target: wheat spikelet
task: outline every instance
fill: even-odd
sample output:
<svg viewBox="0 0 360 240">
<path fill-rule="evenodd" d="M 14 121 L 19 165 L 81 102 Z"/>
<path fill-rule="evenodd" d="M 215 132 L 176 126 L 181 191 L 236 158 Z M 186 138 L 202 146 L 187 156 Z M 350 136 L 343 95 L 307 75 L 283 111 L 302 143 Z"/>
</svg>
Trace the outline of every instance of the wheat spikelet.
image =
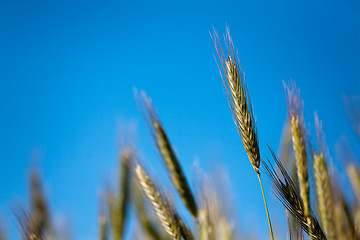
<svg viewBox="0 0 360 240">
<path fill-rule="evenodd" d="M 231 37 L 228 29 L 227 28 L 226 43 L 227 52 L 225 53 L 221 45 L 217 32 L 215 30 L 212 36 L 215 46 L 219 61 L 218 65 L 223 82 L 227 95 L 228 102 L 231 109 L 236 126 L 250 161 L 256 173 L 260 174 L 259 170 L 260 162 L 260 153 L 256 127 L 253 115 L 252 106 L 244 74 L 241 70 L 237 53 L 235 51 Z"/>
<path fill-rule="evenodd" d="M 296 189 L 295 185 L 288 173 L 269 146 L 270 150 L 275 163 L 279 169 L 283 180 L 280 178 L 269 161 L 267 162 L 263 160 L 262 164 L 266 174 L 268 178 L 272 185 L 273 191 L 276 196 L 282 203 L 285 207 L 297 220 L 304 231 L 309 234 L 312 239 L 327 239 L 321 228 L 316 218 L 310 208 L 310 215 L 306 216 L 304 204 Z"/>
<path fill-rule="evenodd" d="M 143 104 L 139 103 L 139 105 L 143 111 L 144 117 L 148 125 L 154 139 L 170 174 L 171 179 L 181 198 L 185 205 L 195 219 L 197 216 L 197 206 L 194 198 L 180 164 L 175 154 L 165 130 L 160 122 L 159 118 L 153 106 L 151 99 L 146 96 L 145 93 L 142 93 Z"/>
<path fill-rule="evenodd" d="M 153 207 L 157 216 L 165 230 L 169 235 L 171 239 L 176 240 L 180 240 L 181 236 L 180 231 L 175 218 L 174 219 L 174 214 L 167 202 L 165 198 L 161 195 L 154 183 L 141 167 L 138 163 L 135 169 L 135 171 L 138 181 L 143 190 L 145 195 L 146 195 Z"/>
</svg>

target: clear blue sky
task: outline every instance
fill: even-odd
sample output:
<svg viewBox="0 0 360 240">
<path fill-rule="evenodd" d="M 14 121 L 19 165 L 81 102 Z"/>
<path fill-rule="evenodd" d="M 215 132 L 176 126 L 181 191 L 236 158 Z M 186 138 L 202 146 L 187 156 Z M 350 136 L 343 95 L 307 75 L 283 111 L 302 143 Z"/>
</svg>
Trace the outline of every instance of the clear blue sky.
<svg viewBox="0 0 360 240">
<path fill-rule="evenodd" d="M 265 213 L 257 180 L 236 131 L 213 56 L 215 52 L 209 33 L 213 26 L 222 34 L 228 24 L 247 79 L 257 121 L 261 148 L 266 154 L 266 142 L 277 149 L 286 112 L 286 107 L 282 80 L 294 79 L 300 88 L 305 104 L 305 119 L 313 127 L 313 111 L 318 110 L 331 148 L 342 134 L 349 134 L 350 130 L 342 104 L 342 95 L 360 94 L 360 3 L 354 0 L 304 1 L 297 3 L 290 1 L 201 1 L 167 1 L 161 2 L 143 1 L 5 1 L 0 3 L 0 215 L 13 239 L 17 239 L 15 219 L 8 207 L 17 198 L 27 201 L 27 174 L 34 152 L 40 153 L 38 165 L 42 168 L 46 192 L 52 208 L 52 216 L 58 223 L 66 219 L 71 226 L 75 239 L 96 239 L 99 190 L 115 177 L 120 139 L 126 135 L 134 137 L 141 154 L 154 166 L 162 166 L 133 96 L 133 87 L 144 90 L 151 96 L 189 178 L 195 157 L 200 160 L 200 165 L 207 169 L 220 164 L 229 170 L 237 213 L 242 231 L 258 230 L 261 239 L 268 233 Z M 282 209 L 266 187 L 274 224 L 285 221 Z"/>
</svg>

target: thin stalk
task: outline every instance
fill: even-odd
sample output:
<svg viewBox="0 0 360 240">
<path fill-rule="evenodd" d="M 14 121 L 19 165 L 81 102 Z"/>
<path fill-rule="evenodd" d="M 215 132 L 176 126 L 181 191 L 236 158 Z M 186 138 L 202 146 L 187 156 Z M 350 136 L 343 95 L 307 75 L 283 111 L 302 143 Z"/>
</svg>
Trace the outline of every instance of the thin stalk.
<svg viewBox="0 0 360 240">
<path fill-rule="evenodd" d="M 274 240 L 273 232 L 271 223 L 270 216 L 268 210 L 267 204 L 264 192 L 262 183 L 261 178 L 259 173 L 258 176 L 258 177 L 261 188 L 262 193 L 263 197 L 266 210 L 267 216 L 268 221 L 271 235 L 271 239 Z"/>
</svg>

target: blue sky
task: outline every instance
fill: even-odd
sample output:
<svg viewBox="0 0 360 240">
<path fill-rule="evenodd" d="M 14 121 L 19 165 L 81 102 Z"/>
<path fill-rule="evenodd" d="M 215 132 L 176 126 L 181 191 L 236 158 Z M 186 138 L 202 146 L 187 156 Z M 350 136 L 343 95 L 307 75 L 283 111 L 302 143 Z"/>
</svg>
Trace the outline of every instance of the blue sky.
<svg viewBox="0 0 360 240">
<path fill-rule="evenodd" d="M 37 164 L 42 168 L 46 191 L 52 210 L 53 217 L 58 223 L 66 219 L 76 239 L 97 239 L 98 197 L 103 186 L 115 178 L 118 153 L 122 140 L 132 138 L 146 160 L 155 168 L 162 165 L 134 99 L 133 87 L 144 90 L 151 96 L 189 179 L 194 160 L 197 159 L 205 170 L 221 164 L 228 170 L 241 228 L 245 233 L 256 229 L 262 239 L 267 233 L 267 223 L 258 182 L 237 134 L 226 100 L 223 87 L 213 55 L 215 51 L 209 32 L 215 27 L 222 35 L 227 23 L 239 54 L 241 63 L 247 79 L 258 127 L 261 149 L 266 154 L 266 142 L 277 149 L 283 124 L 287 114 L 282 80 L 288 81 L 293 78 L 301 90 L 305 105 L 305 118 L 311 129 L 313 125 L 313 111 L 318 110 L 333 155 L 332 145 L 344 134 L 352 138 L 350 128 L 343 109 L 342 96 L 360 94 L 360 4 L 356 1 L 302 1 L 298 3 L 290 1 L 181 1 L 177 2 L 125 1 L 1 1 L 0 6 L 0 189 L 0 216 L 12 238 L 17 240 L 16 221 L 8 207 L 16 199 L 28 200 L 27 172 L 33 164 L 33 156 L 37 154 Z M 266 186 L 266 191 L 274 224 L 283 222 L 283 210 Z"/>
</svg>

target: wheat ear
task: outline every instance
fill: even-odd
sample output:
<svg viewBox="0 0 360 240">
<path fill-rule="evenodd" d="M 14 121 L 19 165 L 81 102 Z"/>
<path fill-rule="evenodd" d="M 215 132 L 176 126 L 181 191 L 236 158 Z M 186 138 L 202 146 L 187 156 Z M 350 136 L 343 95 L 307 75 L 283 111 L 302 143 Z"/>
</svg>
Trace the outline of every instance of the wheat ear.
<svg viewBox="0 0 360 240">
<path fill-rule="evenodd" d="M 153 207 L 157 216 L 166 232 L 168 233 L 171 239 L 176 240 L 180 240 L 181 237 L 179 227 L 177 224 L 175 217 L 174 219 L 174 214 L 169 205 L 167 201 L 163 196 L 158 189 L 155 184 L 146 173 L 138 163 L 135 169 L 135 171 L 138 181 L 143 190 L 144 194 L 146 195 Z"/>
<path fill-rule="evenodd" d="M 50 237 L 53 232 L 48 205 L 42 190 L 40 174 L 36 170 L 32 170 L 30 174 L 30 187 L 31 203 L 30 216 L 32 220 L 33 225 L 36 229 L 35 231 L 39 233 L 39 235 L 43 237 L 45 236 Z"/>
<path fill-rule="evenodd" d="M 316 111 L 314 115 L 315 119 L 315 123 L 319 154 L 314 151 L 313 156 L 313 166 L 315 178 L 316 190 L 321 222 L 328 239 L 335 239 L 336 231 L 335 232 L 334 211 L 335 206 L 334 203 L 334 195 L 332 191 L 331 180 L 330 176 L 326 162 L 330 160 L 328 148 L 326 142 L 325 135 L 322 129 L 322 124 L 318 117 Z"/>
<path fill-rule="evenodd" d="M 284 81 L 284 85 L 286 92 L 286 97 L 291 129 L 293 146 L 294 149 L 296 162 L 298 179 L 299 181 L 300 195 L 304 205 L 304 215 L 307 219 L 309 225 L 311 225 L 310 198 L 309 194 L 310 192 L 308 174 L 308 165 L 306 145 L 306 138 L 304 126 L 303 112 L 303 104 L 301 99 L 299 90 L 296 87 L 294 81 L 289 88 Z"/>
<path fill-rule="evenodd" d="M 181 198 L 185 205 L 195 219 L 197 216 L 197 206 L 194 198 L 180 164 L 175 154 L 169 139 L 161 123 L 153 105 L 151 99 L 146 96 L 145 93 L 142 93 L 142 103 L 139 102 L 139 105 L 142 110 L 145 119 L 159 151 L 165 163 L 170 174 L 171 179 Z"/>
<path fill-rule="evenodd" d="M 234 48 L 232 40 L 228 28 L 225 36 L 227 52 L 225 53 L 221 45 L 220 40 L 216 31 L 212 35 L 219 61 L 218 65 L 223 83 L 226 92 L 229 105 L 231 109 L 236 126 L 250 161 L 255 171 L 259 174 L 260 158 L 260 153 L 255 122 L 253 115 L 252 106 L 244 74 L 241 70 L 237 53 Z"/>
<path fill-rule="evenodd" d="M 241 69 L 237 52 L 235 50 L 231 36 L 228 27 L 227 29 L 225 38 L 227 51 L 225 52 L 222 47 L 221 42 L 215 29 L 212 36 L 219 61 L 217 62 L 225 90 L 227 95 L 227 99 L 232 112 L 233 118 L 239 134 L 250 161 L 255 171 L 258 175 L 259 183 L 260 184 L 266 210 L 271 237 L 274 240 L 271 223 L 265 196 L 261 180 L 259 166 L 260 168 L 260 154 L 259 145 L 255 121 L 253 114 L 252 106 L 248 89 L 246 82 L 245 76 Z"/>
<path fill-rule="evenodd" d="M 331 190 L 330 180 L 327 168 L 322 154 L 316 154 L 314 151 L 313 161 L 313 165 L 315 176 L 316 188 L 318 204 L 320 212 L 321 222 L 323 226 L 328 239 L 335 239 L 335 225 L 333 219 L 334 213 L 334 209 L 333 196 Z"/>
<path fill-rule="evenodd" d="M 284 206 L 297 220 L 304 231 L 309 234 L 312 239 L 320 239 L 322 240 L 327 239 L 320 226 L 315 216 L 310 209 L 310 215 L 306 216 L 304 204 L 300 197 L 293 181 L 280 161 L 270 147 L 269 148 L 276 165 L 279 169 L 279 172 L 282 177 L 281 179 L 277 173 L 268 159 L 266 163 L 266 161 L 262 160 L 262 165 L 266 175 L 267 175 L 268 179 L 272 185 L 273 191 L 276 197 L 281 201 Z M 310 221 L 308 220 L 310 217 Z"/>
<path fill-rule="evenodd" d="M 137 216 L 142 226 L 145 231 L 145 236 L 146 234 L 147 239 L 156 240 L 160 240 L 161 238 L 162 240 L 161 235 L 158 231 L 158 230 L 154 224 L 151 220 L 149 216 L 146 208 L 143 201 L 143 195 L 141 191 L 141 190 L 137 184 L 133 184 L 134 201 L 136 208 L 137 212 Z"/>
</svg>

